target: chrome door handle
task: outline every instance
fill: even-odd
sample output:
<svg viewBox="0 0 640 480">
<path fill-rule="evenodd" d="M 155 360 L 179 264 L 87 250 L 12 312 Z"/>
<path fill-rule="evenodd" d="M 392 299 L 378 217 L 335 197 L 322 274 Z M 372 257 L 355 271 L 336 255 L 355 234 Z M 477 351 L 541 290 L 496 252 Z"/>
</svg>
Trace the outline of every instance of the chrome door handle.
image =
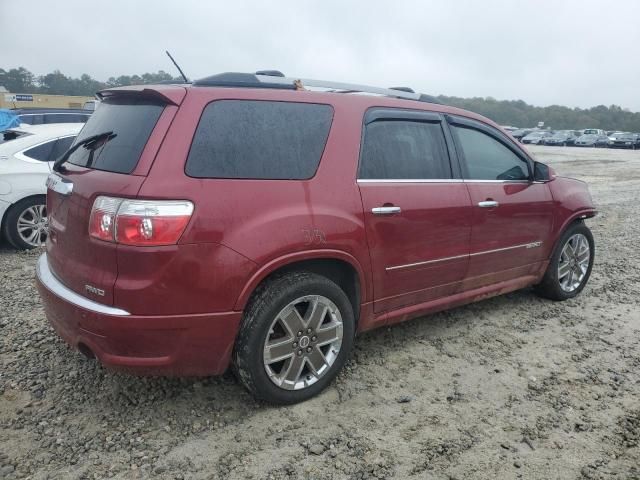
<svg viewBox="0 0 640 480">
<path fill-rule="evenodd" d="M 390 215 L 394 214 L 399 213 L 401 212 L 401 208 L 396 206 L 387 206 L 383 207 L 376 207 L 371 210 L 374 215 Z"/>
<path fill-rule="evenodd" d="M 478 203 L 478 206 L 482 208 L 489 208 L 498 207 L 499 205 L 500 204 L 496 201 L 488 200 L 486 201 L 482 201 Z"/>
</svg>

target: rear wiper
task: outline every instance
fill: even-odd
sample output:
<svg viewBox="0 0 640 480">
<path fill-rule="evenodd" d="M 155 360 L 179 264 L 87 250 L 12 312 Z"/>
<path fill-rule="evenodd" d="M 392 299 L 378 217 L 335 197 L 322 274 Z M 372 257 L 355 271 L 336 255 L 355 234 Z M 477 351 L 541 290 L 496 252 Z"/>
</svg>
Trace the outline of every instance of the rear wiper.
<svg viewBox="0 0 640 480">
<path fill-rule="evenodd" d="M 52 169 L 54 171 L 59 172 L 61 167 L 78 148 L 82 146 L 86 146 L 92 143 L 96 144 L 89 147 L 96 148 L 103 145 L 118 135 L 113 133 L 113 131 L 109 131 L 87 137 L 75 144 L 54 162 Z"/>
</svg>

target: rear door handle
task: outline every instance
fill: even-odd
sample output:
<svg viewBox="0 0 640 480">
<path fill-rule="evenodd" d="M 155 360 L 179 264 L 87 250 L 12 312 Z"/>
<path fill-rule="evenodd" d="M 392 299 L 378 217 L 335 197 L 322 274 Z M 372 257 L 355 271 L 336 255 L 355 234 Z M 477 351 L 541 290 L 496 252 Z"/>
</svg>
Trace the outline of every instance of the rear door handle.
<svg viewBox="0 0 640 480">
<path fill-rule="evenodd" d="M 478 203 L 478 206 L 482 208 L 489 208 L 498 207 L 499 205 L 500 204 L 496 201 L 490 200 L 485 200 L 487 201 L 482 201 Z"/>
<path fill-rule="evenodd" d="M 401 212 L 401 208 L 397 206 L 385 206 L 381 207 L 376 207 L 371 210 L 374 215 L 390 215 L 394 214 L 399 213 Z"/>
</svg>

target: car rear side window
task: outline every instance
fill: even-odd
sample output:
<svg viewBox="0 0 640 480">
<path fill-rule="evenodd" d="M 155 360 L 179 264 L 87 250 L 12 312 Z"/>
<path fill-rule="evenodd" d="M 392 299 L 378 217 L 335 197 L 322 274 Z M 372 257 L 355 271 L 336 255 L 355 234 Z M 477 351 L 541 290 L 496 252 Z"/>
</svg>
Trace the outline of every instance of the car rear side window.
<svg viewBox="0 0 640 480">
<path fill-rule="evenodd" d="M 527 180 L 529 176 L 526 161 L 518 156 L 508 147 L 488 134 L 473 128 L 451 125 L 461 147 L 465 162 L 466 170 L 465 178 L 472 180 Z"/>
<path fill-rule="evenodd" d="M 101 103 L 101 107 L 93 113 L 77 137 L 77 142 L 92 136 L 113 132 L 105 141 L 91 142 L 78 148 L 69 158 L 68 162 L 79 166 L 117 173 L 131 173 L 135 168 L 147 142 L 164 108 L 164 104 L 159 103 L 146 99 L 127 96 L 118 98 L 107 99 Z"/>
<path fill-rule="evenodd" d="M 330 105 L 269 101 L 220 100 L 211 103 L 205 108 L 195 133 L 185 168 L 187 175 L 198 178 L 223 178 L 244 179 L 301 180 L 313 177 L 319 164 L 328 136 L 334 111 Z"/>
<path fill-rule="evenodd" d="M 383 120 L 370 123 L 366 126 L 359 169 L 359 179 L 451 179 L 451 171 L 447 148 L 442 128 L 439 122 L 429 122 L 394 120 Z"/>
<path fill-rule="evenodd" d="M 54 146 L 57 140 L 53 140 L 42 144 L 24 151 L 24 155 L 30 158 L 41 161 L 48 161 Z"/>
<path fill-rule="evenodd" d="M 70 137 L 65 137 L 58 139 L 53 147 L 50 157 L 50 161 L 54 161 L 60 157 L 68 150 L 75 139 L 75 136 L 68 136 Z"/>
</svg>

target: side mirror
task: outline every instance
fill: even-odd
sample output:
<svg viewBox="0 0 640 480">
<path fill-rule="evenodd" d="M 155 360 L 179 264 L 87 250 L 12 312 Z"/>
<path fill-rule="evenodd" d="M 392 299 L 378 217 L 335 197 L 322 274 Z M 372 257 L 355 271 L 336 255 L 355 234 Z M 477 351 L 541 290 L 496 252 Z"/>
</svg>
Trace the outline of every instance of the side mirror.
<svg viewBox="0 0 640 480">
<path fill-rule="evenodd" d="M 556 172 L 552 168 L 547 165 L 540 162 L 534 161 L 534 181 L 539 182 L 546 182 L 554 180 L 556 176 Z"/>
</svg>

